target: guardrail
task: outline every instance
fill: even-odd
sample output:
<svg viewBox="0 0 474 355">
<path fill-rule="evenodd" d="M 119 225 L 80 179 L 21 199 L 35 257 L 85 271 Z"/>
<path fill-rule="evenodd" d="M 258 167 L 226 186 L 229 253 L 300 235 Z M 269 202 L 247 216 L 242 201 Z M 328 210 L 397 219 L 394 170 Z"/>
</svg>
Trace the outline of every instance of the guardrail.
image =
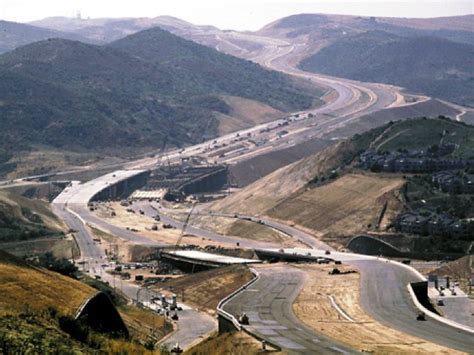
<svg viewBox="0 0 474 355">
<path fill-rule="evenodd" d="M 264 342 L 278 351 L 282 351 L 282 348 L 276 344 L 254 333 L 239 323 L 235 316 L 224 310 L 224 306 L 234 297 L 248 287 L 260 279 L 259 273 L 254 269 L 250 269 L 250 270 L 254 276 L 254 278 L 221 300 L 217 306 L 217 311 L 218 315 L 223 317 L 231 322 L 238 331 L 242 330 L 259 341 Z"/>
</svg>

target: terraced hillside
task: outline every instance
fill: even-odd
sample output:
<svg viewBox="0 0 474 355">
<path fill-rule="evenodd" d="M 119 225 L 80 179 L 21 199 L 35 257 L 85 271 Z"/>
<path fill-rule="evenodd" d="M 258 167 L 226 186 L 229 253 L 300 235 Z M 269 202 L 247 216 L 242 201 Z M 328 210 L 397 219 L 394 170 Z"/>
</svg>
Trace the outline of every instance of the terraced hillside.
<svg viewBox="0 0 474 355">
<path fill-rule="evenodd" d="M 401 203 L 397 199 L 397 192 L 405 182 L 401 177 L 381 178 L 377 176 L 369 176 L 357 174 L 349 174 L 320 187 L 308 190 L 287 199 L 268 210 L 266 214 L 274 218 L 292 222 L 310 229 L 327 238 L 332 236 L 353 235 L 377 224 L 377 218 L 387 202 L 385 216 L 393 218 L 401 208 Z"/>
</svg>

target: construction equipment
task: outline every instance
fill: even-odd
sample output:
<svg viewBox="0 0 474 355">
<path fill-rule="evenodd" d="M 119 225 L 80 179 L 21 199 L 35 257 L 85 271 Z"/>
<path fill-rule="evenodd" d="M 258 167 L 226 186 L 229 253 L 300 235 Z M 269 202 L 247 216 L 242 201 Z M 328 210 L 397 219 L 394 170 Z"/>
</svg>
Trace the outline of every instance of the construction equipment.
<svg viewBox="0 0 474 355">
<path fill-rule="evenodd" d="M 180 347 L 178 343 L 177 342 L 173 348 L 172 348 L 170 352 L 175 354 L 179 354 L 183 353 L 183 349 Z"/>
<path fill-rule="evenodd" d="M 187 227 L 191 216 L 196 205 L 196 203 L 193 203 L 191 208 L 184 223 L 182 227 L 181 233 L 173 249 L 174 251 L 177 250 L 184 236 L 186 228 Z"/>
<path fill-rule="evenodd" d="M 239 323 L 243 325 L 249 325 L 249 320 L 248 316 L 244 313 L 242 313 L 238 320 Z"/>
</svg>

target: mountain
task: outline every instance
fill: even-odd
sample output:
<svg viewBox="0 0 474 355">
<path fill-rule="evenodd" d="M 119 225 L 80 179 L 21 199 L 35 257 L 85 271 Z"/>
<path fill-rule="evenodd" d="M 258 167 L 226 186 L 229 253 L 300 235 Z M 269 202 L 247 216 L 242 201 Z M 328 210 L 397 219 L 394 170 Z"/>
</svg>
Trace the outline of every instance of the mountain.
<svg viewBox="0 0 474 355">
<path fill-rule="evenodd" d="M 0 20 L 0 53 L 3 53 L 24 45 L 38 41 L 53 38 L 62 38 L 74 40 L 80 40 L 88 42 L 91 41 L 77 34 L 64 32 L 56 30 L 42 28 L 30 25 Z"/>
<path fill-rule="evenodd" d="M 204 89 L 203 93 L 212 92 L 253 99 L 265 103 L 282 111 L 293 110 L 299 107 L 309 107 L 311 100 L 307 93 L 300 91 L 302 87 L 297 87 L 290 78 L 281 74 L 265 70 L 257 64 L 224 54 L 217 51 L 173 35 L 158 28 L 152 28 L 111 43 L 108 47 L 118 49 L 128 53 L 146 62 L 168 67 L 184 78 L 188 78 Z"/>
<path fill-rule="evenodd" d="M 159 27 L 177 35 L 199 42 L 199 35 L 220 32 L 220 30 L 211 26 L 198 26 L 171 16 L 159 16 L 154 18 L 110 18 L 84 19 L 64 17 L 51 17 L 36 21 L 31 22 L 32 25 L 53 30 L 73 33 L 95 41 L 106 43 L 114 41 L 143 30 L 155 27 Z"/>
<path fill-rule="evenodd" d="M 411 90 L 470 106 L 474 106 L 474 45 L 457 43 L 436 37 L 402 37 L 385 32 L 375 31 L 370 31 L 359 34 L 344 37 L 323 48 L 315 54 L 301 61 L 299 67 L 304 70 L 364 81 L 389 83 L 405 87 Z"/>
<path fill-rule="evenodd" d="M 253 63 L 222 54 L 214 50 L 180 38 L 155 27 L 106 46 L 99 46 L 61 39 L 46 40 L 25 46 L 0 56 L 0 117 L 2 128 L 0 135 L 0 149 L 9 152 L 30 148 L 40 144 L 68 150 L 87 150 L 91 151 L 110 149 L 158 148 L 165 144 L 176 146 L 197 142 L 217 134 L 219 123 L 215 117 L 215 113 L 229 113 L 233 110 L 222 98 L 228 95 L 246 98 L 282 110 L 296 110 L 310 107 L 316 94 L 284 75 L 266 70 Z"/>
<path fill-rule="evenodd" d="M 422 19 L 408 18 L 364 17 L 358 16 L 314 14 L 300 14 L 286 17 L 270 23 L 257 32 L 261 35 L 291 39 L 305 38 L 305 43 L 316 48 L 323 42 L 331 42 L 344 36 L 369 31 L 382 31 L 401 36 L 412 37 L 420 37 L 431 36 L 438 37 L 461 43 L 474 44 L 473 27 L 474 15 Z"/>
</svg>

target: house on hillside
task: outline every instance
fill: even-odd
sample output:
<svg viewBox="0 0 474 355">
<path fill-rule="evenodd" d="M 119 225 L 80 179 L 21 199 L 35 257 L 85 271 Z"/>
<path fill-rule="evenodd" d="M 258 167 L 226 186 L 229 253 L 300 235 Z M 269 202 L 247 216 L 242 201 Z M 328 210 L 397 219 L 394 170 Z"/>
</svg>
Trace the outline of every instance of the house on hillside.
<svg viewBox="0 0 474 355">
<path fill-rule="evenodd" d="M 429 235 L 445 235 L 449 234 L 450 228 L 450 227 L 455 221 L 456 220 L 449 215 L 445 213 L 442 214 L 433 216 L 428 222 L 427 226 L 427 230 Z"/>
<path fill-rule="evenodd" d="M 442 171 L 432 175 L 431 180 L 433 184 L 444 192 L 455 194 L 474 194 L 474 174 L 468 174 L 458 173 L 451 171 Z"/>
<path fill-rule="evenodd" d="M 396 229 L 404 233 L 413 234 L 417 234 L 424 235 L 428 233 L 428 222 L 430 221 L 431 215 L 422 215 L 421 213 L 414 211 L 409 211 L 399 215 L 395 221 L 394 225 Z"/>
</svg>

